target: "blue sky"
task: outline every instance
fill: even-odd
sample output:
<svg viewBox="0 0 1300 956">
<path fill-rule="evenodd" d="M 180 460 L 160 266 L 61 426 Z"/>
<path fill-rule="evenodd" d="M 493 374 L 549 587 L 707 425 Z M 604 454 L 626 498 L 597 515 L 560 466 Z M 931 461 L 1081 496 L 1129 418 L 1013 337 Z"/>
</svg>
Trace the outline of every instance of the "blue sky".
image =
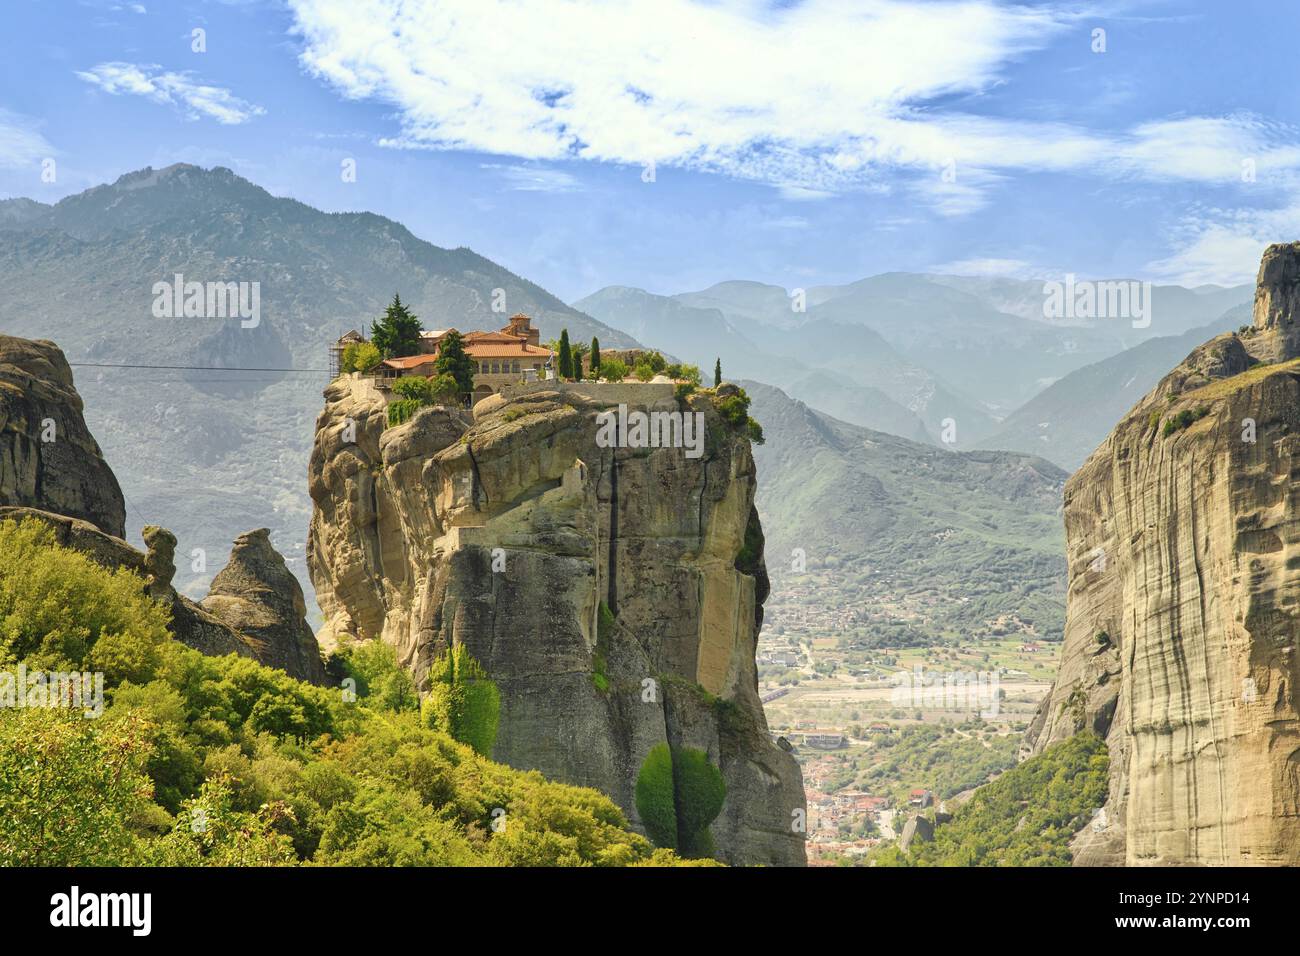
<svg viewBox="0 0 1300 956">
<path fill-rule="evenodd" d="M 182 162 L 227 166 L 271 190 L 331 211 L 364 209 L 390 216 L 439 246 L 469 246 L 569 300 L 614 283 L 673 293 L 739 277 L 791 287 L 843 282 L 894 269 L 1022 276 L 1126 276 L 1190 284 L 1250 281 L 1265 243 L 1300 238 L 1300 123 L 1293 75 L 1300 4 L 1269 2 L 998 3 L 901 0 L 287 0 L 138 0 L 7 0 L 0 49 L 0 195 L 53 200 L 142 167 Z M 356 161 L 356 182 L 343 181 L 343 161 Z M 205 52 L 195 52 L 194 30 L 204 30 Z M 56 181 L 41 181 L 52 158 Z"/>
</svg>

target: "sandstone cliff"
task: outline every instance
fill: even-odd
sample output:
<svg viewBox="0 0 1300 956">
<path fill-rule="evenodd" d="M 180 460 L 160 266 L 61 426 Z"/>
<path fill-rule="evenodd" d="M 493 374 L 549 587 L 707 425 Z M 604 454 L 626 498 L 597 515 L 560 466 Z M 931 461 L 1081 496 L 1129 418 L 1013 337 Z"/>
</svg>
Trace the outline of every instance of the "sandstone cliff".
<svg viewBox="0 0 1300 956">
<path fill-rule="evenodd" d="M 1218 337 L 1195 350 L 1126 416 L 1065 487 L 1069 570 L 1066 640 L 1057 682 L 1037 714 L 1029 736 L 1036 751 L 1089 725 L 1105 737 L 1112 757 L 1108 804 L 1074 843 L 1077 864 L 1294 864 L 1300 862 L 1300 706 L 1296 694 L 1296 642 L 1300 632 L 1300 361 L 1300 248 L 1299 244 L 1269 247 L 1261 265 L 1251 330 Z"/>
<path fill-rule="evenodd" d="M 125 510 L 122 492 L 84 420 L 82 401 L 73 384 L 72 372 L 62 352 L 51 342 L 0 335 L 0 505 L 30 505 L 84 520 L 119 538 L 125 535 Z"/>
<path fill-rule="evenodd" d="M 754 508 L 755 471 L 748 441 L 723 422 L 707 397 L 694 396 L 689 408 L 706 416 L 704 455 L 689 459 L 682 448 L 607 448 L 597 445 L 597 413 L 620 400 L 676 411 L 671 385 L 541 387 L 508 401 L 496 395 L 479 403 L 473 415 L 440 407 L 423 410 L 402 426 L 386 428 L 384 401 L 367 380 L 346 376 L 328 386 L 309 469 L 314 510 L 308 549 L 309 569 L 326 622 L 321 637 L 325 645 L 344 637 L 386 640 L 427 689 L 431 665 L 451 647 L 463 647 L 484 668 L 501 693 L 493 759 L 607 792 L 643 831 L 635 791 L 639 772 L 658 745 L 704 752 L 725 780 L 726 798 L 711 828 L 719 859 L 735 863 L 803 864 L 803 837 L 796 825 L 805 807 L 799 770 L 794 759 L 771 743 L 757 692 L 754 650 L 766 590 L 761 531 Z"/>
</svg>

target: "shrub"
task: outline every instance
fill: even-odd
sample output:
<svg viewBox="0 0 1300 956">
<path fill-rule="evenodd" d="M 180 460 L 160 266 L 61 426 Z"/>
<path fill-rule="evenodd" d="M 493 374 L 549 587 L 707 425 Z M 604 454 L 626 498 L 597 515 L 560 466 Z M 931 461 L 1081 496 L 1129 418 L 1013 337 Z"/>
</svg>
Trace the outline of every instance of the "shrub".
<svg viewBox="0 0 1300 956">
<path fill-rule="evenodd" d="M 390 427 L 400 425 L 409 420 L 424 405 L 419 399 L 403 399 L 390 402 L 387 408 L 387 422 Z"/>
<path fill-rule="evenodd" d="M 37 519 L 0 521 L 0 663 L 26 659 L 29 667 L 53 671 L 103 671 L 105 683 L 150 681 L 159 664 L 161 646 L 168 641 L 169 612 L 145 595 L 143 579 L 127 569 L 107 570 L 80 552 L 56 545 L 51 530 Z"/>
<path fill-rule="evenodd" d="M 612 382 L 621 382 L 629 373 L 626 363 L 616 358 L 602 358 L 600 369 L 601 380 Z"/>
<path fill-rule="evenodd" d="M 1191 426 L 1195 422 L 1207 416 L 1210 412 L 1209 406 L 1200 406 L 1195 409 L 1185 409 L 1181 410 L 1166 420 L 1162 432 L 1164 438 Z"/>
<path fill-rule="evenodd" d="M 714 848 L 709 826 L 720 812 L 725 801 L 726 787 L 720 772 L 709 761 L 706 752 L 691 748 L 672 748 L 667 744 L 658 744 L 649 751 L 639 773 L 635 788 L 637 810 L 653 842 L 660 847 L 676 849 L 687 857 L 704 857 L 712 855 Z"/>
<path fill-rule="evenodd" d="M 655 373 L 653 369 L 648 363 L 642 362 L 635 367 L 633 374 L 640 382 L 648 382 L 654 377 Z"/>
<path fill-rule="evenodd" d="M 345 373 L 352 372 L 370 372 L 383 361 L 382 352 L 371 342 L 354 342 L 346 346 L 342 354 L 340 365 L 340 371 Z"/>
<path fill-rule="evenodd" d="M 434 660 L 429 673 L 430 690 L 422 709 L 426 725 L 445 732 L 455 739 L 472 747 L 477 753 L 490 757 L 495 743 L 499 718 L 500 696 L 496 685 L 463 645 L 457 645 Z"/>
</svg>

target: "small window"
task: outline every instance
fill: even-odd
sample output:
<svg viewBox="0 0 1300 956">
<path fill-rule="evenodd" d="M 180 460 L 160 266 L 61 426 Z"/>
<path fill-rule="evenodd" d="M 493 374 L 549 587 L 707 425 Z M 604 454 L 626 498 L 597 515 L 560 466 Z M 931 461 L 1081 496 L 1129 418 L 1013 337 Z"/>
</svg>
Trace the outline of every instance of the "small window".
<svg viewBox="0 0 1300 956">
<path fill-rule="evenodd" d="M 499 363 L 493 361 L 492 366 L 492 373 L 496 374 L 500 372 L 500 368 Z"/>
<path fill-rule="evenodd" d="M 520 373 L 520 365 L 518 361 L 513 361 L 511 364 L 511 372 L 515 374 Z"/>
<path fill-rule="evenodd" d="M 482 374 L 487 374 L 489 371 L 489 364 L 485 361 L 480 363 L 481 369 L 480 369 Z"/>
</svg>

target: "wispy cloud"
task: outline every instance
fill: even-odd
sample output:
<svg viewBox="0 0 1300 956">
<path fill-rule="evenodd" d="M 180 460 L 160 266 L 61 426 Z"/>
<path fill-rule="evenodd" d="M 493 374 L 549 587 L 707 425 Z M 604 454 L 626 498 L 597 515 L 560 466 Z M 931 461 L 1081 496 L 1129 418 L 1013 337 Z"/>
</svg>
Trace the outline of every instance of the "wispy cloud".
<svg viewBox="0 0 1300 956">
<path fill-rule="evenodd" d="M 484 163 L 481 168 L 494 171 L 504 179 L 511 190 L 533 192 L 574 192 L 582 189 L 582 184 L 576 177 L 564 171 L 535 165 Z"/>
<path fill-rule="evenodd" d="M 189 71 L 163 71 L 158 65 L 139 65 L 115 61 L 102 63 L 88 70 L 75 73 L 79 78 L 112 95 L 140 95 L 158 103 L 172 106 L 180 110 L 190 119 L 206 117 L 225 125 L 238 125 L 264 114 L 265 110 L 236 96 L 228 89 L 198 82 Z"/>
<path fill-rule="evenodd" d="M 965 276 L 1025 279 L 1035 278 L 1035 270 L 1028 261 L 1017 259 L 988 257 L 990 258 L 968 258 L 933 266 L 931 271 L 942 274 Z"/>
<path fill-rule="evenodd" d="M 55 151 L 42 135 L 35 131 L 31 123 L 12 113 L 0 108 L 0 167 L 19 168 L 37 163 L 42 159 L 54 155 Z"/>
</svg>

